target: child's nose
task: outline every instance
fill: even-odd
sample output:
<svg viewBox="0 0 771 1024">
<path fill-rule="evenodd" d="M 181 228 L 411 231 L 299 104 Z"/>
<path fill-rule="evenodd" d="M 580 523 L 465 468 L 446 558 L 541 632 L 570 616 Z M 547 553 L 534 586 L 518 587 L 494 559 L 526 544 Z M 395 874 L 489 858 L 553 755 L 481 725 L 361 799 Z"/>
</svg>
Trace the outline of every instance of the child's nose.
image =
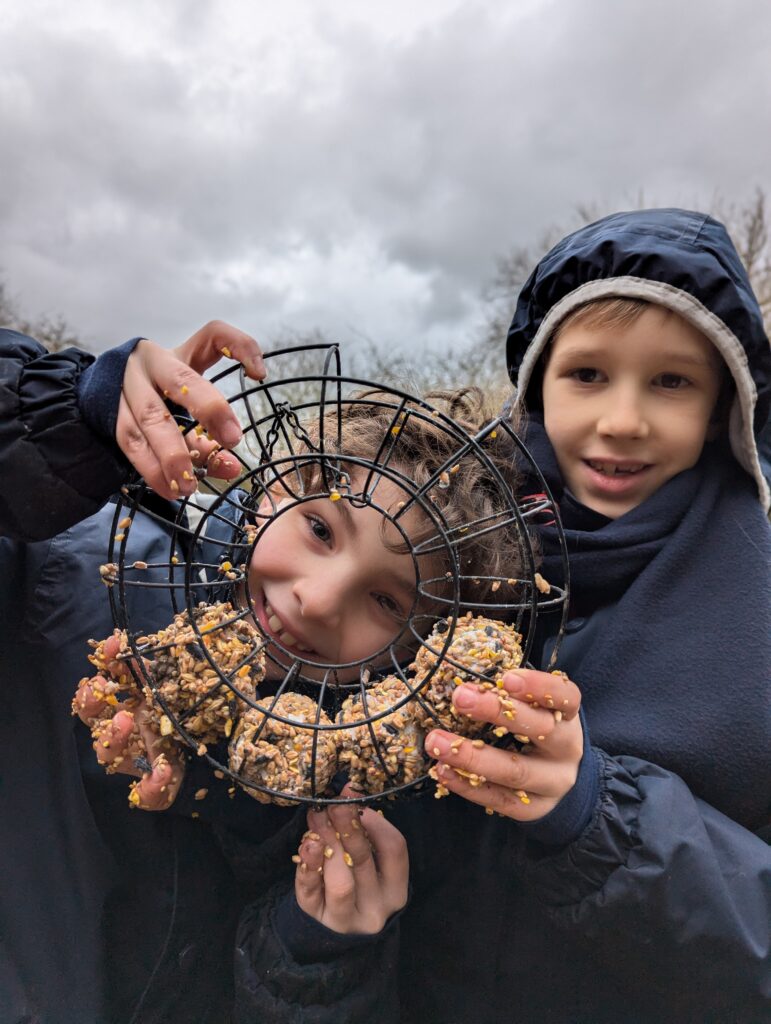
<svg viewBox="0 0 771 1024">
<path fill-rule="evenodd" d="M 340 621 L 343 599 L 340 584 L 326 575 L 318 574 L 316 575 L 307 575 L 295 581 L 293 588 L 293 594 L 298 603 L 301 618 L 321 623 L 328 628 L 335 628 Z"/>
<path fill-rule="evenodd" d="M 601 436 L 625 438 L 642 439 L 648 436 L 649 426 L 643 401 L 639 395 L 619 392 L 616 396 L 608 395 L 608 401 L 602 410 L 597 422 L 597 431 Z"/>
</svg>

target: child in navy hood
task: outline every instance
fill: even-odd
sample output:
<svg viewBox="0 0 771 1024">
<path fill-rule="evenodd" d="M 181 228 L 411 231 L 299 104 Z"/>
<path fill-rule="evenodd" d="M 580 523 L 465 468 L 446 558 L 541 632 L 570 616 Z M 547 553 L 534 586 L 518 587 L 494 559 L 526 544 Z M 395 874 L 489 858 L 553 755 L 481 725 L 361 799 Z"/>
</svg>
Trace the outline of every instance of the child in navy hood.
<svg viewBox="0 0 771 1024">
<path fill-rule="evenodd" d="M 678 209 L 615 214 L 569 235 L 542 260 L 522 290 L 508 338 L 508 363 L 529 444 L 560 504 L 570 556 L 572 609 L 557 663 L 581 689 L 585 739 L 572 786 L 546 816 L 530 821 L 512 793 L 512 816 L 486 816 L 471 803 L 496 806 L 496 786 L 439 776 L 465 800 L 421 800 L 395 806 L 389 817 L 408 838 L 413 896 L 407 909 L 371 941 L 309 926 L 302 937 L 288 929 L 287 882 L 242 918 L 237 959 L 238 1021 L 499 1022 L 750 1022 L 771 1020 L 771 849 L 761 836 L 771 819 L 771 622 L 769 492 L 757 450 L 771 402 L 771 356 L 760 310 L 740 260 L 723 226 L 707 216 Z M 541 527 L 542 575 L 557 574 L 557 527 Z M 437 756 L 440 765 L 470 765 L 466 743 Z M 542 643 L 542 665 L 553 649 L 556 622 Z M 534 775 L 539 748 L 530 755 Z"/>
</svg>

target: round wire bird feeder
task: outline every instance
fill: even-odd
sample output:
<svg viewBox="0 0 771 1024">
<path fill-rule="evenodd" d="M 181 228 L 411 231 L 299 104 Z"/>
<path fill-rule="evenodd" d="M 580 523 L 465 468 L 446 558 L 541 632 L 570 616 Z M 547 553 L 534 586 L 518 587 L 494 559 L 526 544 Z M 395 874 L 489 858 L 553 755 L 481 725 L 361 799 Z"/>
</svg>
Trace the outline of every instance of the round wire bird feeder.
<svg viewBox="0 0 771 1024">
<path fill-rule="evenodd" d="M 237 364 L 213 376 L 240 420 L 245 437 L 233 453 L 243 471 L 228 482 L 201 476 L 198 492 L 170 506 L 160 501 L 139 477 L 123 487 L 115 511 L 107 565 L 102 569 L 116 626 L 124 632 L 122 653 L 137 687 L 154 708 L 161 733 L 182 742 L 261 802 L 322 804 L 344 802 L 334 781 L 343 770 L 368 803 L 420 788 L 429 776 L 421 739 L 432 726 L 459 727 L 445 692 L 464 680 L 492 687 L 497 675 L 519 663 L 528 666 L 539 617 L 546 611 L 560 617 L 549 668 L 555 664 L 567 612 L 568 565 L 558 512 L 547 485 L 527 449 L 504 416 L 472 434 L 439 407 L 399 389 L 343 375 L 338 346 L 321 344 L 275 351 L 265 356 L 269 379 L 254 383 Z M 415 578 L 414 600 L 387 642 L 358 659 L 335 663 L 300 643 L 276 619 L 250 566 L 274 523 L 319 498 L 334 503 L 337 515 L 376 512 L 396 551 L 409 556 Z M 545 581 L 539 574 L 535 526 L 554 521 L 562 544 L 562 579 Z M 452 497 L 462 473 L 473 470 L 486 487 L 485 512 L 458 508 Z M 145 516 L 158 521 L 168 537 L 168 549 L 145 561 L 132 533 Z M 500 450 L 538 481 L 536 494 L 516 496 L 501 468 Z M 412 435 L 429 435 L 434 459 L 417 474 L 404 453 Z M 479 551 L 505 536 L 513 557 L 491 575 L 479 561 Z M 374 421 L 382 426 L 376 442 L 365 451 L 347 439 Z M 183 409 L 172 407 L 181 429 L 202 433 L 202 427 Z M 489 733 L 484 739 L 500 745 L 514 740 Z M 472 572 L 467 571 L 467 552 L 478 552 Z"/>
</svg>

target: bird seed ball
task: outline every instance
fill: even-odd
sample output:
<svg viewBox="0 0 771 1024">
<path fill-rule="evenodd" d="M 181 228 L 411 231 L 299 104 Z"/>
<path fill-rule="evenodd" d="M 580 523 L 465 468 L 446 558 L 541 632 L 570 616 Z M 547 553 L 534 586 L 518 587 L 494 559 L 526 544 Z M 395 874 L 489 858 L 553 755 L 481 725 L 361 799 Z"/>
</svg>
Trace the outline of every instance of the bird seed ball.
<svg viewBox="0 0 771 1024">
<path fill-rule="evenodd" d="M 436 671 L 420 693 L 423 700 L 434 712 L 433 716 L 427 714 L 421 706 L 417 705 L 418 719 L 428 728 L 438 723 L 444 728 L 462 735 L 473 737 L 480 735 L 489 729 L 488 723 L 478 722 L 457 712 L 452 702 L 454 688 L 464 682 L 476 683 L 487 689 L 496 689 L 496 683 L 505 672 L 519 666 L 522 660 L 521 635 L 507 624 L 480 616 L 475 617 L 469 612 L 458 619 L 452 640 L 440 664 L 438 655 L 444 645 L 447 631 L 452 625 L 451 619 L 439 623 L 420 649 L 412 666 L 419 684 L 436 665 Z"/>
<path fill-rule="evenodd" d="M 339 760 L 348 770 L 350 783 L 355 789 L 368 794 L 375 794 L 391 787 L 413 782 L 426 774 L 428 765 L 424 752 L 425 729 L 417 722 L 415 701 L 409 701 L 397 710 L 372 722 L 340 731 Z M 366 690 L 366 711 L 360 692 L 345 699 L 337 719 L 341 723 L 353 723 L 384 711 L 406 697 L 410 691 L 403 681 L 395 676 L 390 676 Z"/>
<path fill-rule="evenodd" d="M 275 796 L 241 783 L 247 793 L 262 803 L 274 803 L 289 807 L 294 803 L 293 796 L 309 797 L 323 794 L 337 769 L 337 740 L 332 731 L 309 728 L 318 718 L 319 724 L 331 725 L 327 716 L 311 698 L 297 693 L 284 693 L 278 699 L 271 712 L 292 721 L 282 722 L 254 708 L 248 708 L 240 719 L 229 748 L 229 768 L 243 780 L 277 791 L 284 796 Z M 314 733 L 317 737 L 315 755 L 315 786 L 313 755 Z"/>
<path fill-rule="evenodd" d="M 186 611 L 176 616 L 172 625 L 147 638 L 150 649 L 157 650 L 147 665 L 154 686 L 144 685 L 145 698 L 154 706 L 160 731 L 165 735 L 173 729 L 171 721 L 157 700 L 159 694 L 171 712 L 179 718 L 185 730 L 203 744 L 215 743 L 221 738 L 230 736 L 239 715 L 249 705 L 236 694 L 235 688 L 251 700 L 255 698 L 256 688 L 264 676 L 265 662 L 261 636 L 253 625 L 242 618 L 229 623 L 235 613 L 229 602 L 213 605 L 200 604 L 194 613 L 201 639 L 196 634 Z M 220 672 L 214 669 L 201 648 L 202 643 Z M 231 679 L 233 690 L 220 676 Z"/>
</svg>

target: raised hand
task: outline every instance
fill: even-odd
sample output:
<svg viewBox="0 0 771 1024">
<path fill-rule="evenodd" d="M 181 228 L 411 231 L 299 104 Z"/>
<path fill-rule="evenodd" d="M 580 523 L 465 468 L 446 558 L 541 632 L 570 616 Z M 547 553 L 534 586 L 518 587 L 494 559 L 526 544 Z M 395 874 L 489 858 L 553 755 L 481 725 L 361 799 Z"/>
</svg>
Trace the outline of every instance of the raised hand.
<svg viewBox="0 0 771 1024">
<path fill-rule="evenodd" d="M 439 729 L 431 730 L 425 741 L 426 752 L 437 761 L 431 771 L 440 786 L 490 810 L 520 821 L 535 821 L 549 813 L 575 784 L 583 752 L 583 734 L 578 714 L 581 697 L 577 686 L 562 675 L 523 669 L 503 675 L 503 689 L 491 692 L 470 684 L 460 685 L 453 694 L 454 707 L 461 713 L 515 735 L 522 744 L 521 750 L 501 749 Z"/>
<path fill-rule="evenodd" d="M 382 930 L 389 918 L 406 904 L 408 892 L 409 864 L 406 842 L 400 832 L 379 813 L 369 808 L 360 809 L 350 805 L 330 805 L 324 810 L 311 810 L 308 814 L 308 828 L 296 856 L 295 892 L 299 906 L 309 915 L 332 930 L 341 933 L 375 934 Z M 341 795 L 353 797 L 357 794 L 346 785 Z"/>
<path fill-rule="evenodd" d="M 192 466 L 205 467 L 209 475 L 231 480 L 241 471 L 238 461 L 224 449 L 235 446 L 243 435 L 236 416 L 228 402 L 215 386 L 200 375 L 224 355 L 241 362 L 248 376 L 255 380 L 263 379 L 266 373 L 260 349 L 255 340 L 240 330 L 220 321 L 211 321 L 175 350 L 167 350 L 148 340 L 139 341 L 126 366 L 116 428 L 116 440 L 130 462 L 156 492 L 169 499 L 192 494 L 198 486 Z M 183 438 L 165 403 L 169 399 L 187 409 L 205 428 L 206 434 L 191 432 Z"/>
</svg>

